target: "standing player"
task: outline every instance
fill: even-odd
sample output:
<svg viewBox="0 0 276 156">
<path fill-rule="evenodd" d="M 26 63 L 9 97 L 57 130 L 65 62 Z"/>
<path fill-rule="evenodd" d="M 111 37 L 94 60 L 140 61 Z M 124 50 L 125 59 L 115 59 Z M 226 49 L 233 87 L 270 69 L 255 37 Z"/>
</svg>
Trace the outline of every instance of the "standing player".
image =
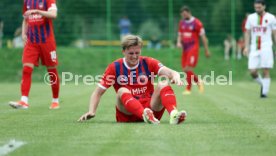
<svg viewBox="0 0 276 156">
<path fill-rule="evenodd" d="M 153 59 L 154 58 L 140 56 L 143 43 L 140 37 L 132 35 L 128 35 L 123 38 L 122 45 L 122 49 L 124 57 L 115 61 L 108 66 L 100 82 L 94 91 L 91 96 L 89 111 L 80 117 L 79 121 L 87 120 L 94 117 L 99 103 L 102 96 L 112 84 L 117 94 L 116 101 L 116 118 L 117 122 L 139 122 L 144 121 L 147 123 L 158 124 L 166 108 L 170 115 L 170 124 L 178 124 L 184 121 L 186 117 L 186 111 L 177 111 L 176 106 L 176 99 L 173 91 L 168 82 L 163 81 L 158 83 L 157 87 L 154 90 L 153 82 L 154 76 L 157 75 L 169 78 L 171 82 L 181 86 L 182 84 L 179 73 L 164 66 L 157 60 Z"/>
<path fill-rule="evenodd" d="M 177 47 L 182 48 L 182 66 L 183 70 L 186 74 L 186 80 L 188 84 L 187 85 L 186 90 L 182 94 L 187 95 L 191 94 L 192 80 L 196 83 L 197 83 L 199 87 L 199 91 L 202 93 L 204 90 L 203 85 L 195 74 L 194 75 L 193 69 L 196 67 L 198 59 L 199 47 L 199 37 L 201 37 L 205 49 L 205 53 L 206 57 L 209 57 L 210 55 L 208 48 L 208 40 L 205 34 L 205 31 L 201 22 L 201 21 L 196 18 L 192 16 L 190 9 L 186 6 L 181 7 L 181 15 L 183 19 L 179 22 L 179 26 L 177 42 Z"/>
<path fill-rule="evenodd" d="M 55 41 L 53 28 L 52 23 L 52 19 L 55 19 L 57 16 L 57 8 L 55 0 L 24 0 L 23 15 L 24 19 L 22 25 L 22 37 L 25 43 L 22 60 L 23 64 L 22 78 L 21 85 L 21 100 L 16 102 L 12 102 L 8 103 L 14 108 L 26 109 L 29 107 L 28 100 L 29 93 L 31 86 L 31 77 L 34 66 L 39 66 L 39 59 L 42 63 L 42 65 L 46 66 L 51 80 L 52 93 L 53 97 L 52 103 L 49 109 L 55 109 L 59 108 L 59 103 L 58 99 L 59 91 L 59 80 L 58 73 L 56 67 L 58 63 L 56 52 L 56 45 Z"/>
<path fill-rule="evenodd" d="M 276 43 L 276 21 L 275 16 L 265 11 L 266 6 L 264 0 L 256 0 L 254 3 L 255 13 L 249 15 L 246 23 L 246 27 L 245 44 L 246 46 L 244 50 L 244 54 L 249 56 L 248 68 L 249 68 L 252 78 L 256 80 L 261 86 L 261 90 L 260 97 L 263 98 L 267 97 L 269 91 L 270 83 L 271 79 L 270 78 L 269 69 L 273 68 L 274 61 L 273 56 L 272 44 L 273 46 L 272 37 L 272 33 Z M 263 73 L 263 77 L 258 74 L 258 69 L 262 69 Z M 249 49 L 248 44 L 249 46 L 249 40 L 251 37 L 250 49 L 250 53 L 248 54 Z"/>
</svg>

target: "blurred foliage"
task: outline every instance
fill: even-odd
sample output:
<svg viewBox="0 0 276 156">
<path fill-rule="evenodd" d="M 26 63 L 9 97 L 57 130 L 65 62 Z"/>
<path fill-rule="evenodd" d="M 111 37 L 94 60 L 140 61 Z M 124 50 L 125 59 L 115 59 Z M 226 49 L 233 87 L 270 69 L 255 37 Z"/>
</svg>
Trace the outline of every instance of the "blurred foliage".
<svg viewBox="0 0 276 156">
<path fill-rule="evenodd" d="M 173 8 L 172 12 L 173 16 L 173 28 L 174 36 L 176 38 L 178 22 L 180 18 L 179 11 L 182 5 L 187 5 L 191 8 L 193 15 L 197 17 L 202 21 L 204 25 L 211 44 L 221 44 L 227 33 L 231 33 L 231 13 L 235 12 L 235 21 L 236 39 L 241 35 L 241 23 L 247 12 L 254 12 L 253 4 L 254 0 L 235 0 L 235 6 L 235 10 L 231 10 L 231 3 L 233 0 L 214 0 L 210 1 L 204 0 L 140 0 L 110 0 L 111 6 L 110 10 L 106 6 L 108 0 L 81 0 L 77 1 L 73 0 L 57 0 L 58 10 L 59 15 L 57 20 L 55 20 L 55 31 L 58 44 L 68 45 L 77 39 L 83 39 L 87 40 L 94 39 L 107 39 L 107 12 L 110 11 L 111 15 L 111 39 L 119 39 L 119 35 L 118 20 L 123 16 L 128 16 L 132 23 L 131 32 L 136 33 L 140 32 L 145 34 L 145 27 L 148 27 L 150 21 L 155 24 L 153 30 L 147 30 L 151 33 L 157 32 L 161 31 L 159 35 L 165 40 L 169 40 L 169 18 L 168 7 L 169 2 L 173 2 Z M 1 0 L 0 5 L 0 15 L 6 25 L 4 29 L 5 39 L 12 39 L 15 29 L 21 25 L 22 21 L 22 9 L 23 0 L 19 1 Z M 276 15 L 276 0 L 267 0 L 267 10 Z M 146 40 L 149 35 L 145 35 Z"/>
</svg>

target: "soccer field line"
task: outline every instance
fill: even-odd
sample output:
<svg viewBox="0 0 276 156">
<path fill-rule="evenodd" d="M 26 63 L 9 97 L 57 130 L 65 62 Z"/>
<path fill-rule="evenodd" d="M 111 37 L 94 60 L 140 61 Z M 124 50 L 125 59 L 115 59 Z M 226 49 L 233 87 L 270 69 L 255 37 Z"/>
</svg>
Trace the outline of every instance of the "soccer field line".
<svg viewBox="0 0 276 156">
<path fill-rule="evenodd" d="M 4 145 L 2 146 L 0 146 L 0 156 L 4 156 L 14 151 L 19 148 L 25 144 L 27 143 L 22 141 L 17 141 L 13 139 L 11 140 Z"/>
</svg>

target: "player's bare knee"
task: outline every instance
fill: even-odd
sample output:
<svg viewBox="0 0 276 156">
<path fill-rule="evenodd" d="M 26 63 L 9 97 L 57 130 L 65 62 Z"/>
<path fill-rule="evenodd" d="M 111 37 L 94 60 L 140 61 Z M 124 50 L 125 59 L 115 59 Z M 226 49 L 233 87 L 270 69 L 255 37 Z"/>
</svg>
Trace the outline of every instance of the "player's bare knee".
<svg viewBox="0 0 276 156">
<path fill-rule="evenodd" d="M 159 91 L 163 89 L 165 87 L 169 85 L 169 82 L 165 80 L 159 82 L 158 81 L 157 88 Z"/>
<path fill-rule="evenodd" d="M 128 89 L 124 87 L 122 87 L 118 89 L 117 94 L 120 98 L 124 93 L 130 93 L 132 92 Z"/>
</svg>

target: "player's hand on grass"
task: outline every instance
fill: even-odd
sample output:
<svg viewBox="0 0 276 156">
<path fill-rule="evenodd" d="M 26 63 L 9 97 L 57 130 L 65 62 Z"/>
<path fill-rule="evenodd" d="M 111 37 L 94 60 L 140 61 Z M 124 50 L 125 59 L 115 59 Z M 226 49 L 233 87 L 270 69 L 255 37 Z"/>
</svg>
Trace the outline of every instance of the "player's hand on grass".
<svg viewBox="0 0 276 156">
<path fill-rule="evenodd" d="M 91 113 L 92 112 L 88 112 L 86 113 L 80 117 L 78 121 L 81 122 L 87 120 L 88 120 L 95 117 L 95 114 Z"/>
</svg>

